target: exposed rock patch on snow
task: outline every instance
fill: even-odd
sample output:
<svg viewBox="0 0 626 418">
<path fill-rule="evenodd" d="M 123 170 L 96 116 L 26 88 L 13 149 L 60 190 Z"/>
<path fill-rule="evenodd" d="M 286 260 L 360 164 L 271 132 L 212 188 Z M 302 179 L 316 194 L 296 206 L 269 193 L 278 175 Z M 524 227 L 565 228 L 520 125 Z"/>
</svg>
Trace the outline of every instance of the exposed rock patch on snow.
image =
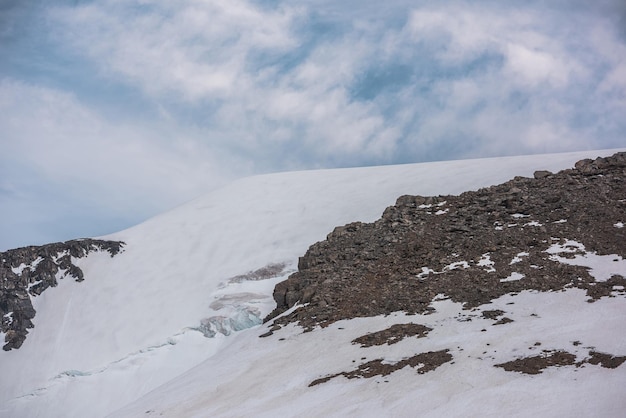
<svg viewBox="0 0 626 418">
<path fill-rule="evenodd" d="M 343 376 L 349 379 L 362 378 L 371 378 L 377 376 L 386 376 L 396 371 L 408 366 L 412 367 L 419 374 L 423 374 L 436 369 L 443 364 L 451 361 L 452 357 L 447 350 L 443 350 L 435 352 L 428 352 L 417 354 L 408 358 L 392 363 L 385 363 L 382 359 L 378 359 L 367 362 L 360 365 L 354 370 L 339 373 L 315 380 L 308 385 L 313 386 L 326 382 L 335 377 Z"/>
<path fill-rule="evenodd" d="M 602 367 L 612 369 L 616 368 L 626 361 L 626 356 L 616 356 L 605 353 L 601 353 L 591 350 L 586 359 L 576 362 L 577 356 L 564 350 L 543 350 L 542 354 L 534 356 L 525 357 L 500 364 L 496 364 L 496 367 L 501 367 L 505 370 L 510 371 L 514 371 L 529 374 L 540 374 L 545 369 L 549 367 L 554 367 L 575 365 L 577 367 L 583 367 L 585 364 L 598 365 Z"/>
<path fill-rule="evenodd" d="M 384 330 L 373 332 L 357 338 L 352 341 L 353 344 L 359 344 L 363 347 L 370 347 L 376 345 L 388 344 L 389 345 L 397 343 L 405 338 L 415 336 L 419 338 L 424 337 L 433 329 L 420 324 L 408 323 L 410 324 L 396 324 Z"/>
<path fill-rule="evenodd" d="M 75 260 L 82 258 L 93 252 L 107 252 L 113 257 L 121 251 L 125 243 L 117 241 L 108 241 L 88 239 L 83 239 L 38 246 L 32 246 L 0 252 L 0 315 L 2 319 L 0 330 L 5 334 L 3 351 L 20 348 L 26 338 L 29 329 L 35 327 L 32 321 L 36 313 L 30 300 L 49 288 L 57 286 L 58 280 L 69 276 L 80 282 L 84 280 L 84 274 L 80 267 L 75 264 Z"/>
</svg>

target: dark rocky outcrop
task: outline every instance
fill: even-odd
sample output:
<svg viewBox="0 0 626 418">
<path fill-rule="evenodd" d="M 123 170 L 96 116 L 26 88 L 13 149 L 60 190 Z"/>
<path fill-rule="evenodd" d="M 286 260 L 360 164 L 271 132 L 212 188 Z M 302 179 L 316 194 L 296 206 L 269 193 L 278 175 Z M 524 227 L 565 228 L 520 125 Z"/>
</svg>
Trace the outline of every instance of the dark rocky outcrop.
<svg viewBox="0 0 626 418">
<path fill-rule="evenodd" d="M 549 367 L 557 367 L 577 364 L 576 363 L 576 355 L 572 354 L 566 351 L 559 350 L 555 351 L 546 351 L 539 355 L 521 358 L 504 363 L 495 365 L 497 367 L 501 367 L 507 371 L 513 371 L 528 374 L 540 374 L 545 369 Z"/>
<path fill-rule="evenodd" d="M 394 363 L 385 362 L 383 359 L 372 360 L 360 365 L 356 369 L 346 372 L 338 373 L 314 380 L 308 385 L 311 387 L 328 381 L 339 376 L 343 376 L 349 379 L 362 378 L 372 378 L 378 376 L 386 376 L 396 371 L 408 366 L 415 369 L 418 374 L 423 374 L 434 370 L 444 364 L 453 360 L 452 356 L 448 350 L 440 350 L 440 351 L 420 353 Z"/>
<path fill-rule="evenodd" d="M 72 261 L 86 256 L 90 253 L 100 251 L 107 251 L 112 257 L 122 251 L 124 242 L 85 239 L 81 239 L 38 246 L 31 246 L 0 252 L 0 314 L 1 322 L 0 329 L 5 335 L 5 344 L 2 349 L 6 351 L 22 346 L 29 329 L 34 327 L 32 320 L 36 313 L 30 298 L 39 295 L 48 288 L 57 286 L 57 280 L 69 276 L 80 282 L 84 280 L 83 271 Z"/>
<path fill-rule="evenodd" d="M 274 288 L 274 298 L 278 306 L 265 320 L 274 320 L 272 331 L 289 322 L 296 322 L 307 330 L 343 319 L 373 316 L 399 311 L 410 313 L 428 313 L 434 298 L 442 295 L 469 308 L 477 307 L 503 295 L 529 289 L 547 291 L 575 287 L 586 290 L 590 301 L 610 295 L 613 289 L 626 288 L 626 279 L 616 274 L 607 281 L 596 281 L 587 268 L 555 261 L 555 257 L 572 258 L 584 250 L 602 255 L 615 255 L 617 261 L 626 254 L 626 153 L 619 153 L 610 157 L 579 161 L 574 168 L 555 173 L 537 171 L 532 178 L 517 177 L 505 183 L 455 196 L 402 196 L 374 223 L 353 223 L 334 229 L 325 241 L 314 244 L 299 261 L 299 270 Z M 302 306 L 288 314 L 275 318 L 299 302 Z"/>
<path fill-rule="evenodd" d="M 363 347 L 368 347 L 386 344 L 391 345 L 401 341 L 405 338 L 415 336 L 419 338 L 425 337 L 432 329 L 432 328 L 419 324 L 410 323 L 406 324 L 396 324 L 386 329 L 380 331 L 369 333 L 363 336 L 357 338 L 352 341 L 353 344 L 359 344 Z"/>
<path fill-rule="evenodd" d="M 599 365 L 600 367 L 613 369 L 618 367 L 626 361 L 626 356 L 615 356 L 611 354 L 592 351 L 589 352 L 589 356 L 581 361 L 576 362 L 576 355 L 563 350 L 545 350 L 539 355 L 519 358 L 505 363 L 494 365 L 500 367 L 507 371 L 511 371 L 529 374 L 540 374 L 545 369 L 549 367 L 559 367 L 573 365 L 577 367 L 582 367 L 586 364 Z"/>
</svg>

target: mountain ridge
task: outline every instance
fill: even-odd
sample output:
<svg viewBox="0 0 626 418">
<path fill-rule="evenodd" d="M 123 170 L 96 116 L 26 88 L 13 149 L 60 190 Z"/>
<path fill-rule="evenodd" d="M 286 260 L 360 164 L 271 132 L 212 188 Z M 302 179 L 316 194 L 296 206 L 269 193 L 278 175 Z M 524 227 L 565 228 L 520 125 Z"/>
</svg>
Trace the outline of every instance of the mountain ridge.
<svg viewBox="0 0 626 418">
<path fill-rule="evenodd" d="M 123 250 L 124 243 L 120 241 L 112 241 L 96 240 L 87 238 L 47 244 L 40 246 L 29 246 L 0 252 L 0 310 L 0 331 L 5 334 L 3 350 L 8 351 L 19 348 L 25 340 L 29 329 L 35 327 L 32 321 L 37 311 L 33 308 L 31 297 L 37 296 L 50 287 L 56 287 L 60 279 L 71 277 L 80 282 L 84 280 L 84 272 L 75 264 L 75 260 L 85 257 L 93 252 L 108 252 L 112 258 Z"/>
<path fill-rule="evenodd" d="M 559 292 L 520 291 L 502 296 L 477 308 L 467 309 L 444 294 L 435 295 L 425 313 L 400 313 L 343 319 L 307 330 L 290 321 L 263 339 L 258 336 L 270 332 L 273 324 L 257 325 L 276 306 L 272 296 L 275 287 L 297 269 L 298 260 L 314 242 L 320 242 L 338 225 L 374 222 L 400 195 L 451 195 L 486 187 L 540 170 L 555 171 L 569 167 L 582 158 L 610 154 L 606 151 L 268 175 L 245 179 L 135 227 L 99 239 L 125 242 L 124 251 L 112 258 L 107 252 L 94 252 L 74 263 L 83 271 L 86 281 L 62 280 L 31 300 L 38 316 L 20 349 L 0 352 L 0 366 L 5 377 L 0 381 L 0 415 L 29 417 L 136 416 L 295 416 L 381 415 L 413 416 L 418 403 L 424 416 L 462 416 L 467 409 L 488 417 L 520 410 L 521 404 L 527 414 L 549 411 L 614 414 L 621 409 L 616 393 L 625 366 L 602 367 L 619 363 L 626 350 L 624 339 L 616 338 L 623 323 L 623 291 L 613 284 L 608 295 L 588 304 L 586 290 L 571 287 Z M 437 276 L 448 265 L 454 274 L 496 267 L 497 256 L 483 257 L 482 251 L 476 258 L 441 260 L 441 265 L 412 266 L 425 282 Z M 558 241 L 558 251 L 544 254 L 557 266 L 566 260 L 588 265 L 594 253 L 567 241 Z M 435 205 L 421 210 L 425 216 L 440 218 L 452 215 L 453 203 L 421 202 L 404 198 L 402 205 Z M 528 375 L 496 366 L 520 368 L 519 358 L 529 370 L 539 365 L 541 373 Z M 501 265 L 520 258 L 514 265 L 531 264 L 528 256 L 513 252 Z M 520 277 L 503 272 L 502 285 L 515 287 Z M 524 224 L 539 220 L 521 217 L 510 220 L 521 228 L 541 228 Z M 385 214 L 392 223 L 402 221 L 402 210 Z M 288 316 L 307 306 L 297 304 L 282 315 Z M 577 271 L 588 271 L 584 266 L 567 266 Z M 344 230 L 346 238 L 356 232 Z"/>
<path fill-rule="evenodd" d="M 278 308 L 265 319 L 265 323 L 298 303 L 306 305 L 273 323 L 275 327 L 295 320 L 307 329 L 341 319 L 358 316 L 372 316 L 399 311 L 423 313 L 436 295 L 443 294 L 455 301 L 467 304 L 468 308 L 479 306 L 507 293 L 533 289 L 541 291 L 560 290 L 566 285 L 585 289 L 592 300 L 610 294 L 614 286 L 626 286 L 626 279 L 619 275 L 596 280 L 582 267 L 554 262 L 555 256 L 566 254 L 570 257 L 588 252 L 605 256 L 614 255 L 615 263 L 622 264 L 626 255 L 626 231 L 623 227 L 626 210 L 626 153 L 617 153 L 611 156 L 578 161 L 573 168 L 554 174 L 544 171 L 537 171 L 534 178 L 518 177 L 502 184 L 464 193 L 458 196 L 401 196 L 395 205 L 387 208 L 380 219 L 371 224 L 353 223 L 335 228 L 324 241 L 313 244 L 299 261 L 298 271 L 276 286 L 273 294 Z M 529 277 L 507 280 L 514 273 Z M 376 294 L 373 305 L 369 294 Z M 363 284 L 370 290 L 360 291 Z"/>
</svg>

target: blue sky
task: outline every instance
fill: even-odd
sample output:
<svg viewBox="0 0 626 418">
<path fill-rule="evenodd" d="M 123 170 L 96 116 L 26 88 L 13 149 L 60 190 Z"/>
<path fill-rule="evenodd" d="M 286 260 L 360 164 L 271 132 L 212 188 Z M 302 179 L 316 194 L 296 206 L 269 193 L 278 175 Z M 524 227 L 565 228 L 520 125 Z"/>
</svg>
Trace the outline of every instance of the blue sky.
<svg viewBox="0 0 626 418">
<path fill-rule="evenodd" d="M 0 249 L 116 232 L 242 176 L 279 171 L 626 147 L 626 7 L 622 1 L 422 1 L 232 0 L 132 1 L 8 0 L 0 3 Z"/>
</svg>

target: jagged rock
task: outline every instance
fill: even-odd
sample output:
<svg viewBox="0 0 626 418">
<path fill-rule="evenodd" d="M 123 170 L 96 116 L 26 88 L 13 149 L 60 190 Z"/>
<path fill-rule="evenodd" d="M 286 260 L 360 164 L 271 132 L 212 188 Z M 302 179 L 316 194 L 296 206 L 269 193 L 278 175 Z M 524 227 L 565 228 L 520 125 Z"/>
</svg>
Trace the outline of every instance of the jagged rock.
<svg viewBox="0 0 626 418">
<path fill-rule="evenodd" d="M 0 318 L 2 318 L 0 329 L 5 335 L 5 344 L 2 349 L 6 351 L 19 348 L 26 338 L 29 329 L 34 327 L 32 320 L 36 313 L 30 298 L 39 295 L 48 288 L 57 286 L 57 280 L 69 275 L 79 281 L 84 281 L 84 275 L 81 269 L 72 262 L 72 258 L 82 258 L 92 252 L 101 251 L 107 251 L 112 257 L 120 252 L 125 244 L 122 242 L 85 239 L 48 244 L 41 246 L 31 246 L 0 252 Z"/>
<path fill-rule="evenodd" d="M 545 170 L 539 170 L 534 172 L 534 177 L 535 179 L 539 179 L 547 177 L 553 174 L 549 171 Z"/>
<path fill-rule="evenodd" d="M 545 291 L 576 287 L 586 290 L 591 301 L 608 295 L 615 286 L 626 286 L 626 278 L 616 275 L 604 282 L 597 282 L 585 267 L 556 262 L 546 250 L 555 244 L 566 245 L 569 239 L 583 244 L 586 250 L 602 255 L 626 256 L 626 229 L 614 227 L 626 218 L 626 153 L 619 153 L 610 157 L 579 161 L 574 168 L 555 173 L 537 172 L 533 178 L 517 177 L 505 183 L 455 196 L 402 196 L 374 223 L 353 223 L 334 229 L 324 241 L 313 244 L 299 262 L 299 270 L 274 288 L 274 298 L 278 306 L 265 320 L 281 326 L 294 321 L 309 330 L 318 325 L 325 326 L 337 320 L 386 314 L 396 311 L 411 313 L 427 313 L 435 296 L 442 294 L 470 309 L 486 303 L 505 294 L 531 289 Z M 297 303 L 303 305 L 289 314 L 275 318 Z M 571 251 L 562 253 L 562 257 L 574 256 Z"/>
<path fill-rule="evenodd" d="M 576 355 L 563 350 L 543 350 L 543 353 L 535 356 L 519 358 L 508 362 L 496 365 L 496 367 L 501 367 L 507 371 L 511 371 L 529 374 L 540 374 L 545 369 L 549 367 L 559 367 L 571 365 L 575 365 L 580 368 L 586 364 L 598 365 L 604 368 L 616 368 L 626 361 L 626 356 L 615 356 L 611 354 L 597 352 L 593 350 L 589 352 L 589 358 L 576 362 Z"/>
<path fill-rule="evenodd" d="M 356 369 L 351 371 L 338 373 L 314 380 L 308 385 L 310 387 L 324 383 L 338 376 L 343 376 L 349 379 L 360 378 L 371 378 L 377 376 L 386 376 L 397 370 L 399 370 L 407 366 L 414 368 L 418 374 L 424 374 L 436 369 L 443 364 L 452 361 L 452 356 L 447 349 L 438 351 L 421 353 L 394 363 L 390 363 L 386 362 L 382 359 L 373 360 L 362 364 Z"/>
<path fill-rule="evenodd" d="M 576 355 L 560 350 L 558 351 L 549 351 L 539 355 L 517 359 L 504 363 L 495 365 L 497 367 L 501 367 L 507 371 L 513 371 L 528 374 L 540 374 L 545 369 L 549 367 L 557 367 L 570 365 L 574 365 L 576 361 Z"/>
<path fill-rule="evenodd" d="M 386 344 L 391 345 L 399 342 L 405 338 L 415 336 L 419 338 L 425 337 L 432 329 L 432 328 L 419 324 L 410 323 L 408 324 L 395 324 L 386 329 L 368 334 L 357 338 L 352 341 L 353 344 L 359 344 L 363 347 L 368 347 Z"/>
</svg>

